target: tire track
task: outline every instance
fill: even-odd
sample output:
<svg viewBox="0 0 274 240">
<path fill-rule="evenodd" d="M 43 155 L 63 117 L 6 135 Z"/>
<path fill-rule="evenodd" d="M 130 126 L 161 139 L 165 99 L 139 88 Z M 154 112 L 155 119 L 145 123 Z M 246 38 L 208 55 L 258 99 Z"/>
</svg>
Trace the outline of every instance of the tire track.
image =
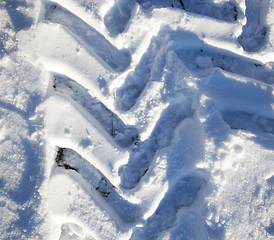
<svg viewBox="0 0 274 240">
<path fill-rule="evenodd" d="M 242 111 L 234 112 L 226 111 L 222 113 L 223 120 L 233 129 L 236 129 L 249 130 L 256 133 L 260 132 L 264 132 L 274 134 L 274 120 L 270 118 L 265 118 L 256 114 L 250 114 L 246 112 Z"/>
<path fill-rule="evenodd" d="M 149 139 L 145 141 L 140 143 L 135 147 L 132 150 L 128 163 L 124 167 L 123 165 L 120 172 L 121 176 L 121 184 L 123 188 L 130 189 L 135 187 L 148 170 L 151 163 L 157 151 L 161 149 L 170 145 L 173 134 L 176 127 L 186 118 L 192 116 L 193 112 L 191 108 L 192 100 L 186 99 L 185 101 L 177 102 L 169 105 L 162 113 Z"/>
<path fill-rule="evenodd" d="M 264 64 L 258 61 L 251 59 L 246 58 L 236 54 L 227 52 L 225 56 L 225 54 L 216 53 L 217 49 L 212 48 L 208 46 L 204 46 L 206 47 L 199 49 L 195 50 L 182 49 L 177 51 L 178 57 L 183 60 L 185 64 L 190 70 L 194 70 L 214 68 L 220 68 L 228 72 L 235 73 L 235 74 L 254 79 L 269 84 L 274 84 L 274 65 L 272 62 Z"/>
<path fill-rule="evenodd" d="M 88 90 L 83 87 L 73 80 L 68 78 L 69 77 L 54 74 L 54 84 L 53 86 L 54 90 L 69 96 L 76 102 L 91 114 L 105 129 L 114 139 L 117 144 L 122 147 L 128 147 L 134 142 L 138 141 L 138 133 L 137 129 L 133 126 L 125 125 L 123 121 L 114 113 L 110 110 L 98 99 L 89 95 Z"/>
<path fill-rule="evenodd" d="M 274 134 L 274 120 L 255 114 L 250 114 L 247 110 L 233 111 L 226 110 L 230 96 L 226 96 L 226 89 L 236 89 L 234 98 L 239 100 L 240 104 L 252 103 L 252 95 L 267 93 L 260 103 L 263 107 L 267 99 L 271 99 L 271 86 L 274 82 L 274 65 L 270 62 L 265 64 L 256 59 L 254 55 L 242 54 L 229 46 L 215 47 L 206 43 L 206 38 L 202 31 L 197 28 L 179 26 L 175 27 L 177 21 L 171 18 L 172 26 L 158 24 L 159 30 L 156 36 L 150 37 L 149 45 L 136 65 L 131 62 L 131 56 L 137 48 L 118 49 L 113 45 L 98 31 L 62 6 L 48 1 L 46 8 L 45 20 L 42 24 L 60 26 L 83 47 L 96 57 L 96 61 L 106 63 L 114 72 L 109 78 L 115 88 L 114 105 L 117 109 L 114 114 L 110 105 L 106 106 L 106 99 L 112 101 L 112 92 L 108 92 L 103 102 L 103 94 L 96 95 L 96 89 L 92 93 L 91 85 L 86 85 L 69 72 L 62 75 L 49 68 L 50 75 L 54 76 L 53 85 L 54 91 L 50 92 L 53 101 L 59 101 L 58 109 L 65 119 L 77 115 L 73 121 L 54 120 L 48 135 L 59 139 L 51 143 L 57 147 L 55 153 L 55 164 L 52 170 L 53 185 L 59 182 L 55 178 L 60 175 L 73 176 L 76 183 L 84 182 L 88 188 L 85 200 L 94 195 L 95 203 L 103 199 L 103 206 L 97 212 L 110 212 L 112 226 L 105 229 L 116 229 L 118 238 L 124 233 L 132 239 L 159 239 L 169 229 L 178 229 L 178 221 L 183 215 L 187 216 L 194 209 L 203 217 L 204 189 L 208 180 L 197 169 L 196 164 L 204 159 L 203 142 L 207 136 L 217 146 L 223 144 L 223 138 L 212 140 L 210 135 L 203 137 L 203 130 L 187 132 L 199 137 L 199 153 L 195 155 L 184 136 L 178 137 L 177 131 L 185 122 L 197 121 L 185 126 L 202 126 L 202 121 L 218 116 L 218 120 L 222 123 L 217 130 L 223 133 L 238 128 L 257 132 Z M 170 12 L 182 13 L 178 18 L 178 22 L 188 24 L 188 17 L 197 14 L 214 18 L 216 22 L 238 27 L 244 16 L 237 1 L 224 1 L 218 4 L 209 1 L 169 0 L 164 1 L 120 0 L 107 10 L 103 20 L 111 38 L 123 41 L 123 34 L 129 25 L 134 10 L 139 4 L 140 16 L 148 21 L 156 7 L 158 16 L 167 14 L 169 10 L 162 13 L 161 8 L 170 8 Z M 202 119 L 197 118 L 197 108 L 204 107 L 196 91 L 200 91 L 203 99 L 209 98 L 213 106 L 220 99 L 225 101 L 223 109 L 212 112 Z M 66 238 L 69 233 L 76 237 L 88 234 L 69 221 L 62 220 L 60 240 Z M 217 232 L 223 230 L 223 225 L 215 229 L 209 227 L 201 216 L 199 230 L 208 227 L 201 235 L 205 240 L 212 236 L 226 236 Z M 81 221 L 95 217 L 91 212 L 86 213 L 79 196 L 80 208 L 74 201 L 70 208 L 79 211 L 77 217 Z M 239 40 L 245 50 L 259 48 L 264 40 L 256 39 L 257 43 L 253 46 L 244 30 L 242 35 L 244 40 Z M 157 116 L 152 120 L 147 117 L 152 111 L 145 109 L 150 104 L 158 110 Z M 241 89 L 250 87 L 251 96 L 242 96 Z M 110 239 L 116 239 L 114 231 L 98 237 L 104 239 L 109 233 Z M 170 152 L 178 148 L 185 149 L 174 155 Z M 157 100 L 153 99 L 156 95 L 151 86 L 157 86 Z M 99 80 L 92 83 L 102 91 Z M 151 121 L 149 127 L 140 125 L 147 120 Z M 95 229 L 103 228 L 105 223 L 99 222 Z M 145 189 L 153 189 L 155 196 L 144 196 L 152 194 Z M 67 110 L 61 111 L 61 105 L 66 103 Z M 189 157 L 183 157 L 184 151 L 190 151 Z M 117 228 L 123 224 L 127 224 L 123 231 Z M 235 79 L 228 77 L 229 73 L 236 75 Z M 265 228 L 271 234 L 271 224 Z M 180 239 L 189 236 L 182 232 Z M 254 8 L 249 6 L 246 15 Z M 85 75 L 92 78 L 92 71 Z M 230 41 L 236 34 L 231 32 Z M 238 77 L 244 79 L 239 85 Z M 133 126 L 125 124 L 133 121 Z M 247 27 L 251 22 L 248 16 Z M 68 62 L 73 67 L 74 61 Z M 217 42 L 223 40 L 220 36 Z M 61 60 L 61 54 L 56 58 Z M 212 152 L 212 158 L 217 157 Z M 218 173 L 222 176 L 221 168 Z M 79 233 L 74 229 L 79 228 Z"/>
<path fill-rule="evenodd" d="M 101 58 L 115 71 L 121 72 L 125 70 L 130 64 L 131 60 L 131 56 L 129 52 L 125 49 L 119 50 L 114 46 L 99 32 L 69 11 L 66 9 L 55 3 L 49 3 L 46 7 L 45 20 L 62 25 L 66 28 L 88 49 L 93 53 L 97 55 Z"/>
<path fill-rule="evenodd" d="M 159 81 L 162 74 L 163 68 L 166 62 L 162 60 L 166 58 L 167 44 L 170 40 L 170 34 L 165 29 L 159 33 L 157 37 L 153 38 L 146 52 L 142 57 L 140 61 L 134 70 L 127 75 L 123 84 L 120 88 L 116 90 L 116 97 L 115 102 L 117 107 L 122 110 L 125 111 L 129 110 L 136 102 L 138 98 L 145 88 L 148 82 L 154 80 Z"/>
<path fill-rule="evenodd" d="M 197 198 L 198 193 L 204 184 L 204 180 L 196 176 L 187 176 L 182 178 L 178 181 L 169 189 L 164 197 L 153 215 L 149 217 L 144 227 L 135 229 L 130 239 L 132 240 L 145 239 L 155 239 L 165 230 L 173 226 L 174 222 L 176 221 L 176 217 L 177 213 L 180 208 L 187 208 L 191 206 Z"/>
<path fill-rule="evenodd" d="M 131 203 L 122 197 L 119 193 L 115 186 L 110 182 L 106 176 L 105 176 L 96 168 L 88 161 L 76 152 L 71 149 L 65 148 L 58 148 L 55 160 L 57 166 L 68 170 L 72 170 L 78 172 L 90 185 L 92 191 L 97 191 L 103 198 L 113 209 L 120 217 L 123 221 L 127 223 L 131 223 L 139 221 L 143 215 L 142 209 L 136 204 Z"/>
<path fill-rule="evenodd" d="M 255 0 L 245 0 L 246 8 L 246 12 L 247 22 L 245 26 L 243 28 L 242 34 L 238 37 L 238 41 L 242 46 L 244 50 L 254 52 L 259 51 L 259 50 L 265 43 L 265 38 L 267 37 L 268 29 L 263 20 L 265 18 L 264 14 L 265 14 L 262 10 L 262 5 L 265 4 L 261 1 Z"/>
<path fill-rule="evenodd" d="M 149 1 L 145 0 L 119 0 L 109 9 L 104 18 L 104 23 L 111 35 L 115 36 L 123 32 L 126 28 L 130 19 L 135 6 L 138 2 L 143 9 L 143 10 L 148 12 L 152 9 L 157 8 L 164 8 L 171 7 L 180 9 L 184 10 L 188 12 L 206 16 L 216 19 L 228 22 L 233 22 L 243 18 L 244 14 L 242 13 L 241 9 L 236 1 L 226 1 L 220 5 L 212 2 L 210 4 L 199 0 L 162 0 L 164 1 L 153 0 Z"/>
</svg>

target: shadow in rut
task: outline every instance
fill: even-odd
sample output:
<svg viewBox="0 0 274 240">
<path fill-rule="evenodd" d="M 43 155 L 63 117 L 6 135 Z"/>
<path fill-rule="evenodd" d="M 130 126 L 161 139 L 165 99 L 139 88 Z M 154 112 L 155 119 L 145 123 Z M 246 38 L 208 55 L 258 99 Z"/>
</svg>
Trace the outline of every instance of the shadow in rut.
<svg viewBox="0 0 274 240">
<path fill-rule="evenodd" d="M 21 7 L 25 8 L 29 8 L 33 6 L 34 5 L 27 2 L 28 1 L 20 0 L 22 1 L 16 0 L 6 0 L 5 3 L 5 7 L 9 15 L 15 31 L 19 31 L 25 28 L 29 28 L 33 23 L 33 19 L 30 17 L 26 15 L 19 10 L 17 10 Z"/>
</svg>

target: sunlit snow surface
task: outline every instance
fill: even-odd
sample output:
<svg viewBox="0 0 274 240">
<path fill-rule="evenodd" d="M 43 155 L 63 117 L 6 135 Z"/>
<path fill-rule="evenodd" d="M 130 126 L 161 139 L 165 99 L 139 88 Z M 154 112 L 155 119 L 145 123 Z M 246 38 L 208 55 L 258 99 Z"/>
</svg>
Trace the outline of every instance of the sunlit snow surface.
<svg viewBox="0 0 274 240">
<path fill-rule="evenodd" d="M 274 239 L 274 4 L 273 0 L 86 0 L 1 0 L 0 5 L 0 225 L 1 239 L 97 239 L 147 240 L 152 239 L 192 239 L 197 240 L 216 239 Z"/>
</svg>

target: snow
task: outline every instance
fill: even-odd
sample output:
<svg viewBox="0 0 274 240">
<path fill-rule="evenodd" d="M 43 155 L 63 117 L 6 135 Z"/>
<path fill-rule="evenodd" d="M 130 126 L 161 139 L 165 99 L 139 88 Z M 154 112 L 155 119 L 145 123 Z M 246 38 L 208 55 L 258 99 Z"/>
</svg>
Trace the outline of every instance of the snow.
<svg viewBox="0 0 274 240">
<path fill-rule="evenodd" d="M 274 86 L 274 0 L 240 0 L 67 0 L 2 0 L 0 4 L 0 220 L 1 239 L 126 239 L 198 239 L 274 239 L 274 234 L 274 169 Z"/>
</svg>

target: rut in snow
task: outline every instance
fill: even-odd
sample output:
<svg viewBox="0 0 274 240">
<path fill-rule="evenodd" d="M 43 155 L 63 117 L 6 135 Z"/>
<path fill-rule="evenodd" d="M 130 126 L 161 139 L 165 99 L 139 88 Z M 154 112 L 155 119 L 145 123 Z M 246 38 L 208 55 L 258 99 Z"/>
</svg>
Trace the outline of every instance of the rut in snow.
<svg viewBox="0 0 274 240">
<path fill-rule="evenodd" d="M 173 225 L 176 220 L 176 216 L 179 209 L 185 207 L 190 207 L 196 199 L 199 191 L 204 183 L 204 180 L 195 176 L 187 176 L 182 178 L 177 182 L 169 189 L 152 216 L 147 219 L 146 225 L 142 228 L 136 228 L 133 233 L 130 239 L 132 240 L 145 239 L 156 239 L 161 233 L 163 231 L 173 226 Z"/>
<path fill-rule="evenodd" d="M 249 130 L 253 132 L 265 132 L 269 133 L 274 134 L 274 120 L 269 118 L 265 118 L 256 114 L 252 114 L 242 111 L 237 111 L 233 112 L 229 111 L 226 111 L 222 113 L 223 120 L 233 129 L 236 129 Z"/>
<path fill-rule="evenodd" d="M 242 76 L 252 78 L 265 83 L 272 84 L 274 83 L 274 64 L 270 62 L 270 63 L 263 64 L 259 62 L 252 59 L 246 58 L 233 53 L 229 53 L 227 50 L 224 54 L 217 53 L 216 48 L 209 46 L 205 46 L 205 49 L 191 49 L 193 50 L 185 49 L 177 50 L 176 52 L 179 58 L 183 60 L 184 64 L 191 70 L 196 70 L 212 68 L 217 67 L 229 72 L 235 73 Z"/>
<path fill-rule="evenodd" d="M 243 14 L 237 2 L 233 1 L 225 1 L 222 5 L 218 5 L 214 3 L 209 4 L 209 3 L 198 0 L 166 0 L 162 1 L 154 0 L 149 1 L 145 0 L 118 0 L 108 11 L 104 17 L 104 23 L 108 30 L 109 30 L 110 34 L 114 36 L 123 32 L 126 28 L 131 17 L 133 9 L 138 2 L 145 12 L 155 8 L 164 8 L 169 7 L 178 8 L 189 12 L 198 14 L 214 18 L 220 20 L 229 22 L 233 22 L 238 20 L 239 18 L 243 18 Z"/>
<path fill-rule="evenodd" d="M 115 142 L 122 147 L 129 147 L 132 143 L 137 141 L 138 137 L 138 133 L 137 129 L 133 126 L 126 125 L 119 117 L 105 106 L 100 100 L 95 97 L 92 97 L 85 88 L 80 85 L 75 81 L 63 75 L 54 74 L 54 84 L 53 86 L 55 90 L 70 97 L 81 106 L 99 122 L 114 139 Z"/>
<path fill-rule="evenodd" d="M 151 162 L 153 158 L 157 151 L 161 149 L 170 145 L 173 134 L 176 127 L 186 118 L 192 116 L 193 112 L 191 108 L 191 99 L 187 99 L 184 101 L 180 102 L 169 105 L 162 113 L 150 137 L 146 141 L 138 143 L 132 150 L 130 156 L 128 163 L 122 167 L 120 172 L 121 176 L 121 184 L 123 188 L 130 189 L 135 187 L 148 170 Z"/>
<path fill-rule="evenodd" d="M 151 42 L 147 50 L 134 70 L 128 74 L 123 84 L 116 92 L 116 100 L 115 98 L 116 106 L 120 109 L 126 111 L 128 110 L 137 102 L 138 98 L 145 88 L 149 81 L 161 81 L 161 77 L 163 69 L 165 65 L 165 60 L 167 52 L 167 44 L 170 40 L 170 34 L 168 29 L 164 28 L 159 32 L 157 36 L 152 38 Z"/>
<path fill-rule="evenodd" d="M 245 0 L 246 8 L 246 12 L 247 22 L 245 26 L 244 25 L 243 30 L 241 34 L 237 39 L 244 49 L 244 50 L 253 52 L 257 51 L 262 47 L 265 42 L 265 38 L 267 37 L 268 29 L 268 28 L 264 23 L 263 18 L 265 18 L 264 14 L 266 14 L 262 11 L 263 7 L 262 4 L 266 4 L 265 1 L 255 0 Z"/>
<path fill-rule="evenodd" d="M 45 18 L 48 21 L 59 24 L 69 31 L 71 35 L 81 42 L 93 55 L 98 56 L 115 71 L 124 71 L 129 65 L 131 61 L 131 56 L 129 52 L 125 49 L 119 50 L 106 39 L 102 34 L 82 20 L 72 13 L 66 9 L 55 3 L 51 3 L 46 5 L 46 9 Z"/>
<path fill-rule="evenodd" d="M 103 198 L 113 209 L 120 217 L 124 222 L 134 222 L 139 221 L 143 214 L 141 208 L 136 204 L 131 203 L 122 197 L 119 192 L 115 187 L 108 179 L 108 178 L 101 173 L 101 171 L 96 168 L 88 161 L 72 149 L 58 147 L 55 161 L 59 167 L 62 167 L 68 170 L 72 170 L 78 172 L 90 185 L 92 191 L 97 191 Z"/>
</svg>

